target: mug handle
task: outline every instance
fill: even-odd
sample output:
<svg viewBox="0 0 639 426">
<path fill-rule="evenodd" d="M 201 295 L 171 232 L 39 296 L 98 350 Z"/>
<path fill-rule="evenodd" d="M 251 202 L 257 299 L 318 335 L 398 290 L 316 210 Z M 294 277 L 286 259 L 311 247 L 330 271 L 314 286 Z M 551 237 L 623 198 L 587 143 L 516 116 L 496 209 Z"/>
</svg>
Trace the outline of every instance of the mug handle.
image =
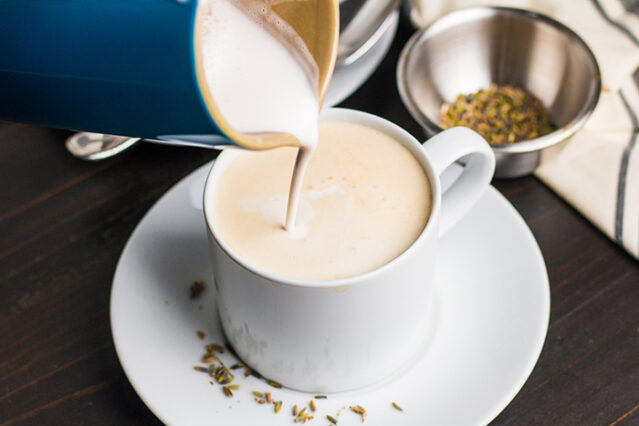
<svg viewBox="0 0 639 426">
<path fill-rule="evenodd" d="M 445 235 L 477 202 L 489 185 L 495 171 L 495 159 L 493 151 L 488 144 L 479 134 L 468 128 L 462 127 L 455 127 L 439 133 L 424 143 L 423 148 L 433 166 L 435 174 L 441 177 L 442 173 L 452 164 L 465 156 L 470 155 L 462 173 L 443 195 L 440 218 L 440 236 Z"/>
</svg>

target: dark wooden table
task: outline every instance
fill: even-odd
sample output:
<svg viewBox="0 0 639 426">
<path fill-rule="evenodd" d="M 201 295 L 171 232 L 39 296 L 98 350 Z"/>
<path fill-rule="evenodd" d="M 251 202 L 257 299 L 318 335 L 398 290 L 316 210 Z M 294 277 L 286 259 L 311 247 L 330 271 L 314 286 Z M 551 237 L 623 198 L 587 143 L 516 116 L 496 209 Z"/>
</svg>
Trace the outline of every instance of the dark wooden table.
<svg viewBox="0 0 639 426">
<path fill-rule="evenodd" d="M 124 244 L 141 217 L 164 192 L 193 169 L 215 157 L 212 151 L 141 144 L 117 157 L 97 163 L 82 162 L 68 155 L 63 143 L 69 132 L 25 125 L 0 123 L 0 333 L 0 425 L 31 424 L 114 425 L 159 423 L 135 393 L 121 370 L 112 342 L 109 324 L 109 295 L 113 273 Z M 550 328 L 539 363 L 519 394 L 492 424 L 498 425 L 639 425 L 639 262 L 627 255 L 534 177 L 495 182 L 495 186 L 514 204 L 531 228 L 544 253 L 550 277 L 552 296 Z M 400 102 L 395 83 L 395 66 L 400 50 L 412 31 L 403 23 L 389 55 L 371 79 L 342 105 L 385 116 L 421 138 L 420 130 Z"/>
</svg>

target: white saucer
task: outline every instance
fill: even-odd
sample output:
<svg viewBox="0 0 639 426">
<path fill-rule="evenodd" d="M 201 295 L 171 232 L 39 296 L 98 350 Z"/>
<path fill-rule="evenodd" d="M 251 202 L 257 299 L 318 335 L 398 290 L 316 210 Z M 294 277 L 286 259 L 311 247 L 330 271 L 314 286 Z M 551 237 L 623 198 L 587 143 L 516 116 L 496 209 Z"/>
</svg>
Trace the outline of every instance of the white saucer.
<svg viewBox="0 0 639 426">
<path fill-rule="evenodd" d="M 317 400 L 318 411 L 312 424 L 328 425 L 325 414 L 335 415 L 341 406 L 359 404 L 368 410 L 367 425 L 484 425 L 491 421 L 515 396 L 533 369 L 544 342 L 549 318 L 549 290 L 547 274 L 542 255 L 528 227 L 508 201 L 491 187 L 472 211 L 443 239 L 438 264 L 438 319 L 432 343 L 422 358 L 406 371 L 374 387 L 354 392 L 331 395 L 325 400 Z M 170 425 L 292 425 L 292 404 L 306 405 L 312 395 L 284 389 L 273 389 L 255 377 L 245 378 L 239 369 L 234 382 L 242 386 L 232 398 L 227 398 L 218 385 L 210 385 L 207 375 L 192 370 L 202 356 L 204 343 L 224 341 L 216 314 L 205 226 L 201 210 L 201 195 L 210 164 L 200 168 L 177 184 L 152 207 L 133 233 L 122 254 L 115 274 L 111 297 L 111 326 L 116 349 L 125 372 L 138 394 L 159 419 Z M 276 415 L 272 406 L 257 404 L 250 393 L 269 389 L 275 398 L 285 401 L 282 411 Z M 202 277 L 208 285 L 200 300 L 189 300 L 189 284 Z M 339 426 L 361 424 L 358 416 L 347 410 L 339 418 Z M 203 341 L 196 336 L 196 330 L 204 330 L 208 337 Z M 396 401 L 405 411 L 399 412 L 390 405 Z M 384 342 L 379 341 L 379 348 L 384 351 Z"/>
<path fill-rule="evenodd" d="M 334 106 L 341 102 L 354 92 L 371 76 L 385 56 L 389 49 L 395 36 L 397 30 L 399 18 L 399 9 L 393 13 L 390 24 L 383 36 L 367 52 L 354 62 L 348 65 L 338 66 L 334 70 L 324 103 L 325 107 Z"/>
</svg>

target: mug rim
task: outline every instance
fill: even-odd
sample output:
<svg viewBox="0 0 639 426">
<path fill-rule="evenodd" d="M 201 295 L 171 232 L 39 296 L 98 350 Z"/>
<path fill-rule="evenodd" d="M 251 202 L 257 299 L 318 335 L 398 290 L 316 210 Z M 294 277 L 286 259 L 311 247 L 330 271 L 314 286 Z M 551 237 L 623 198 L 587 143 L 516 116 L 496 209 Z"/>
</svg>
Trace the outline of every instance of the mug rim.
<svg viewBox="0 0 639 426">
<path fill-rule="evenodd" d="M 422 145 L 415 137 L 399 126 L 387 119 L 362 111 L 345 108 L 326 108 L 321 111 L 319 121 L 338 121 L 367 125 L 373 124 L 372 128 L 383 132 L 392 137 L 404 146 L 415 157 L 426 174 L 431 191 L 431 205 L 430 214 L 423 229 L 415 241 L 395 258 L 372 270 L 352 276 L 328 280 L 314 280 L 289 277 L 268 271 L 247 261 L 234 252 L 219 234 L 214 226 L 213 214 L 207 207 L 207 201 L 209 193 L 213 196 L 216 187 L 213 183 L 216 179 L 216 167 L 222 158 L 235 154 L 231 151 L 223 150 L 215 160 L 206 177 L 203 195 L 203 212 L 208 232 L 226 255 L 239 266 L 254 274 L 275 284 L 301 288 L 332 288 L 347 287 L 367 282 L 376 276 L 395 268 L 413 253 L 426 239 L 428 234 L 437 231 L 436 226 L 440 212 L 441 196 L 441 182 L 425 152 Z"/>
</svg>

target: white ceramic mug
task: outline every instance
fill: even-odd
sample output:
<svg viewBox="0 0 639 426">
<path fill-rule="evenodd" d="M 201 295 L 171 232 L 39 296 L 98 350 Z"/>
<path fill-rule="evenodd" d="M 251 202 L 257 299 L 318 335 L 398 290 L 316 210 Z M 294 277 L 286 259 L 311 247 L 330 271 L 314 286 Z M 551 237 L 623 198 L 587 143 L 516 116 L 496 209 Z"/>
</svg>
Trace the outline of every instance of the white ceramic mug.
<svg viewBox="0 0 639 426">
<path fill-rule="evenodd" d="M 433 197 L 430 218 L 420 236 L 403 254 L 375 270 L 358 276 L 328 281 L 311 281 L 287 278 L 262 270 L 239 258 L 221 238 L 215 224 L 213 203 L 219 177 L 237 152 L 224 151 L 216 161 L 207 179 L 204 195 L 204 212 L 209 231 L 219 314 L 226 336 L 237 353 L 251 368 L 287 387 L 310 392 L 335 392 L 353 389 L 374 383 L 390 375 L 421 354 L 426 346 L 433 327 L 435 267 L 439 238 L 446 232 L 476 203 L 492 178 L 495 162 L 491 148 L 478 134 L 466 128 L 454 128 L 438 134 L 422 145 L 407 132 L 386 120 L 370 114 L 346 109 L 326 109 L 321 114 L 321 120 L 358 123 L 388 134 L 408 149 L 423 167 L 429 180 Z M 466 155 L 470 157 L 460 177 L 444 194 L 441 189 L 440 174 L 455 161 Z"/>
</svg>

